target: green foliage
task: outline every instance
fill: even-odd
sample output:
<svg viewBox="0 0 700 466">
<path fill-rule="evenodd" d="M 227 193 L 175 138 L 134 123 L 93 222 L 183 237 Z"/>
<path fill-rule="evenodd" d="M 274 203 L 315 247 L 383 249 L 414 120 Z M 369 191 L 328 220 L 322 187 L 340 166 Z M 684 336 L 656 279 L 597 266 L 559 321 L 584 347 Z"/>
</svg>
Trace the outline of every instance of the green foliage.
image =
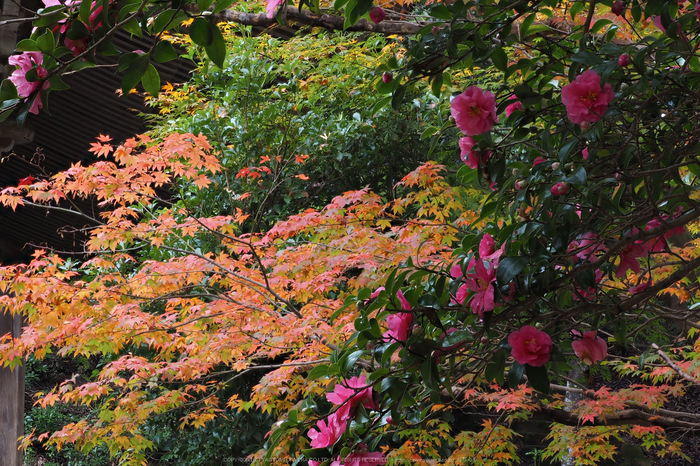
<svg viewBox="0 0 700 466">
<path fill-rule="evenodd" d="M 220 417 L 207 423 L 201 428 L 180 428 L 180 413 L 174 412 L 149 420 L 144 429 L 145 434 L 154 444 L 151 464 L 158 465 L 175 464 L 185 466 L 206 466 L 214 464 L 226 464 L 240 461 L 232 458 L 242 459 L 258 451 L 265 442 L 265 435 L 273 424 L 274 418 L 257 410 L 246 412 L 225 410 Z"/>
<path fill-rule="evenodd" d="M 101 446 L 87 454 L 80 451 L 72 445 L 68 445 L 59 450 L 55 445 L 44 446 L 38 445 L 30 448 L 26 454 L 25 464 L 44 464 L 46 466 L 106 466 L 114 464 L 105 445 Z M 52 433 L 60 430 L 68 423 L 76 422 L 85 417 L 89 410 L 62 404 L 44 407 L 33 407 L 25 416 L 25 433 L 31 433 L 35 428 L 37 434 L 44 433 Z M 38 462 L 39 457 L 48 462 Z M 31 461 L 36 457 L 37 463 Z"/>
<path fill-rule="evenodd" d="M 179 196 L 189 209 L 206 215 L 228 213 L 240 208 L 252 215 L 251 230 L 266 229 L 276 220 L 311 207 L 321 208 L 339 193 L 367 186 L 387 197 L 393 197 L 393 187 L 406 173 L 426 159 L 432 141 L 419 138 L 426 127 L 443 125 L 449 115 L 444 104 L 447 96 L 434 97 L 425 86 L 416 86 L 407 97 L 407 103 L 397 111 L 387 109 L 372 111 L 377 98 L 374 86 L 382 77 L 374 69 L 403 47 L 400 43 L 376 36 L 364 37 L 354 34 L 315 32 L 283 42 L 265 36 L 250 37 L 244 28 L 233 28 L 226 36 L 229 44 L 229 58 L 224 69 L 210 69 L 204 62 L 186 85 L 163 94 L 154 104 L 160 108 L 161 115 L 150 119 L 155 125 L 152 135 L 157 136 L 174 130 L 205 134 L 219 152 L 225 171 L 215 179 L 216 186 L 204 192 L 182 185 Z M 457 168 L 456 140 L 439 135 L 446 140 L 432 156 L 441 162 Z"/>
</svg>

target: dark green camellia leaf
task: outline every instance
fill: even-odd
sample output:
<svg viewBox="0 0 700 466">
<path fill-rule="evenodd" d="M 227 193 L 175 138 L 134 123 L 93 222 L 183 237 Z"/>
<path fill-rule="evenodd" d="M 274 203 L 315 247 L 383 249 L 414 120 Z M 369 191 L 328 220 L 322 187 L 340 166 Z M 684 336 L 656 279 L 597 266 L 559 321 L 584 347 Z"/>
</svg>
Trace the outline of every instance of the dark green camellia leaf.
<svg viewBox="0 0 700 466">
<path fill-rule="evenodd" d="M 4 79 L 0 85 L 0 102 L 18 98 L 17 91 L 15 85 L 8 79 Z"/>
<path fill-rule="evenodd" d="M 51 83 L 50 89 L 54 91 L 58 91 L 70 89 L 70 86 L 64 82 L 60 75 L 54 75 L 49 78 L 49 82 Z"/>
<path fill-rule="evenodd" d="M 17 43 L 14 51 L 18 52 L 39 51 L 39 47 L 35 41 L 30 39 L 24 39 Z"/>
<path fill-rule="evenodd" d="M 90 35 L 90 33 L 84 23 L 80 21 L 75 20 L 70 23 L 71 24 L 70 29 L 67 34 L 68 39 L 74 40 L 78 40 L 86 37 Z"/>
<path fill-rule="evenodd" d="M 326 365 L 321 365 L 314 367 L 307 375 L 307 380 L 312 381 L 322 377 L 324 377 L 328 375 L 328 366 Z"/>
<path fill-rule="evenodd" d="M 157 43 L 153 53 L 154 60 L 157 62 L 162 63 L 170 61 L 177 59 L 178 55 L 173 46 L 168 40 L 162 40 Z"/>
<path fill-rule="evenodd" d="M 205 46 L 205 48 L 208 58 L 216 65 L 220 68 L 223 69 L 226 56 L 226 44 L 222 34 L 217 25 L 210 21 L 209 26 L 210 33 L 212 40 L 210 44 Z"/>
<path fill-rule="evenodd" d="M 65 10 L 65 5 L 55 5 L 41 10 L 42 17 L 33 22 L 33 26 L 37 28 L 46 27 L 54 24 L 63 19 L 67 17 L 65 11 L 61 11 L 59 12 L 56 10 Z M 51 15 L 50 12 L 57 11 L 55 14 Z"/>
<path fill-rule="evenodd" d="M 497 352 L 494 356 L 492 360 L 487 366 L 485 372 L 485 377 L 486 381 L 490 381 L 495 380 L 499 385 L 503 385 L 504 379 L 505 363 L 506 359 L 504 350 L 502 350 Z"/>
<path fill-rule="evenodd" d="M 520 257 L 510 256 L 502 259 L 499 263 L 497 270 L 496 276 L 499 286 L 507 285 L 511 281 L 519 274 L 528 263 L 528 259 L 525 257 Z"/>
<path fill-rule="evenodd" d="M 53 34 L 50 30 L 46 30 L 46 32 L 37 38 L 36 43 L 40 51 L 46 54 L 52 54 L 54 50 L 55 46 L 55 40 Z"/>
<path fill-rule="evenodd" d="M 141 24 L 139 22 L 137 18 L 134 18 L 129 21 L 123 26 L 124 30 L 128 32 L 134 36 L 141 37 L 143 36 L 141 28 Z"/>
<path fill-rule="evenodd" d="M 519 385 L 525 370 L 525 366 L 518 363 L 518 362 L 514 361 L 511 366 L 508 373 L 508 381 L 511 388 L 515 388 Z"/>
<path fill-rule="evenodd" d="M 526 374 L 528 378 L 528 382 L 534 389 L 546 394 L 549 394 L 550 384 L 547 370 L 545 366 L 535 367 L 526 364 Z"/>
<path fill-rule="evenodd" d="M 215 14 L 220 12 L 226 9 L 233 4 L 234 0 L 220 0 L 222 1 L 217 1 L 214 8 L 211 14 Z"/>
<path fill-rule="evenodd" d="M 125 74 L 122 79 L 122 90 L 125 96 L 136 86 L 148 69 L 150 56 L 146 53 L 135 58 L 129 65 Z"/>
<path fill-rule="evenodd" d="M 586 184 L 587 178 L 587 174 L 585 168 L 581 165 L 576 171 L 567 178 L 567 182 L 578 185 L 582 185 Z"/>
<path fill-rule="evenodd" d="M 193 42 L 197 45 L 205 47 L 211 45 L 214 39 L 212 33 L 209 21 L 202 17 L 199 17 L 194 19 L 189 29 L 189 35 Z"/>
<path fill-rule="evenodd" d="M 173 26 L 173 23 L 178 24 L 173 21 L 173 16 L 179 11 L 174 9 L 169 9 L 159 14 L 156 18 L 154 22 L 154 28 L 155 33 L 159 33 L 169 29 Z"/>
<path fill-rule="evenodd" d="M 404 98 L 406 91 L 406 87 L 404 86 L 399 86 L 393 93 L 391 102 L 392 106 L 395 110 L 399 109 Z"/>
<path fill-rule="evenodd" d="M 143 86 L 146 91 L 154 97 L 158 96 L 160 88 L 160 77 L 158 72 L 153 65 L 149 63 L 146 71 L 143 76 L 141 80 Z"/>
<path fill-rule="evenodd" d="M 209 8 L 213 2 L 213 0 L 197 0 L 197 5 L 200 12 L 203 12 L 209 9 Z"/>
<path fill-rule="evenodd" d="M 91 9 L 93 2 L 87 1 L 89 2 L 82 2 L 79 9 L 79 16 L 80 20 L 86 23 L 88 23 L 90 19 L 90 15 L 92 8 Z"/>
<path fill-rule="evenodd" d="M 495 67 L 499 70 L 505 72 L 507 69 L 508 62 L 508 58 L 506 54 L 501 47 L 494 49 L 491 58 Z"/>
</svg>

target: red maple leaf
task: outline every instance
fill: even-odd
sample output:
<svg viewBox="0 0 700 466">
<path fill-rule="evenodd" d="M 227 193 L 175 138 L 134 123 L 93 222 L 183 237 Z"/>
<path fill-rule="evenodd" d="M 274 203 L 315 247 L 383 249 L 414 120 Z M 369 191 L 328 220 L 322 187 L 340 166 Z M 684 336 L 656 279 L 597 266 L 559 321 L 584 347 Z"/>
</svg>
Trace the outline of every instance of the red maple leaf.
<svg viewBox="0 0 700 466">
<path fill-rule="evenodd" d="M 36 180 L 35 178 L 30 175 L 31 176 L 28 176 L 19 180 L 18 187 L 21 186 L 25 186 L 33 184 Z"/>
</svg>

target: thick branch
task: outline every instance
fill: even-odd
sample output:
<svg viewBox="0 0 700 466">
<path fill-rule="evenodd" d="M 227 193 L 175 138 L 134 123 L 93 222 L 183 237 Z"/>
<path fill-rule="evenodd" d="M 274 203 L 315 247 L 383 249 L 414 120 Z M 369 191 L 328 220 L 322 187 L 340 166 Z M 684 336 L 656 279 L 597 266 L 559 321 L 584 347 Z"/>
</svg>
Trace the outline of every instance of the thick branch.
<svg viewBox="0 0 700 466">
<path fill-rule="evenodd" d="M 308 10 L 288 6 L 286 10 L 286 19 L 294 22 L 312 26 L 321 27 L 332 30 L 364 31 L 390 35 L 395 34 L 411 35 L 416 34 L 421 28 L 430 23 L 423 24 L 400 21 L 385 20 L 378 24 L 373 23 L 361 18 L 357 23 L 345 29 L 343 17 L 326 14 L 318 15 Z M 217 22 L 229 21 L 241 24 L 254 26 L 269 27 L 277 24 L 276 18 L 268 18 L 265 13 L 255 14 L 246 13 L 230 10 L 225 10 L 213 16 Z"/>
<path fill-rule="evenodd" d="M 667 428 L 683 429 L 689 431 L 697 432 L 700 431 L 700 423 L 691 422 L 678 419 L 667 416 L 663 416 L 656 413 L 650 413 L 637 409 L 626 409 L 604 417 L 599 416 L 595 417 L 593 423 L 587 422 L 584 425 L 576 414 L 561 409 L 557 409 L 542 405 L 540 411 L 545 417 L 558 423 L 573 426 L 601 426 L 624 425 L 656 426 Z"/>
</svg>

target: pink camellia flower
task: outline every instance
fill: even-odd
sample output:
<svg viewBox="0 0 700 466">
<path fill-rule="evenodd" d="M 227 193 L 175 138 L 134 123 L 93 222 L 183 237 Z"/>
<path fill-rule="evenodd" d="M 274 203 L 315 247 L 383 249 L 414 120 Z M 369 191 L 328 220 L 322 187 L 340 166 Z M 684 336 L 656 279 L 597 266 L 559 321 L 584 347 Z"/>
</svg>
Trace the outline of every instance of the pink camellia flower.
<svg viewBox="0 0 700 466">
<path fill-rule="evenodd" d="M 587 160 L 589 156 L 589 152 L 587 147 L 585 148 L 584 148 L 582 152 L 582 157 L 583 155 L 584 160 Z"/>
<path fill-rule="evenodd" d="M 523 110 L 523 106 L 522 102 L 518 101 L 507 106 L 505 110 L 506 116 L 509 117 L 512 113 L 516 111 Z M 514 95 L 512 95 L 509 99 L 509 100 L 513 100 L 518 98 Z"/>
<path fill-rule="evenodd" d="M 495 246 L 495 242 L 493 238 L 489 233 L 485 233 L 482 238 L 479 245 L 479 256 L 483 259 L 492 254 L 496 251 Z"/>
<path fill-rule="evenodd" d="M 554 196 L 560 196 L 568 194 L 570 191 L 570 186 L 568 183 L 564 182 L 559 182 L 554 185 L 551 189 L 551 194 Z"/>
<path fill-rule="evenodd" d="M 451 113 L 459 129 L 467 136 L 473 136 L 482 134 L 491 130 L 494 125 L 498 120 L 495 95 L 488 91 L 485 92 L 477 86 L 473 85 L 468 87 L 464 92 L 453 99 L 451 105 Z"/>
<path fill-rule="evenodd" d="M 91 7 L 92 11 L 89 17 L 89 24 L 86 24 L 88 31 L 92 32 L 101 27 L 102 25 L 102 13 L 103 9 L 102 5 L 96 6 L 97 2 L 93 2 Z M 99 21 L 95 21 L 98 19 L 99 17 Z"/>
<path fill-rule="evenodd" d="M 339 410 L 328 416 L 327 421 L 319 420 L 317 423 L 318 430 L 311 428 L 308 433 L 309 438 L 311 439 L 310 446 L 313 448 L 325 448 L 335 444 L 345 431 L 345 420 L 341 420 L 338 415 Z"/>
<path fill-rule="evenodd" d="M 472 137 L 461 137 L 459 141 L 459 146 L 461 150 L 461 158 L 464 163 L 471 168 L 474 169 L 478 168 L 480 163 L 485 164 L 491 156 L 491 151 L 486 151 L 484 152 L 472 150 L 472 149 L 476 142 Z"/>
<path fill-rule="evenodd" d="M 286 0 L 267 0 L 266 3 L 266 13 L 268 18 L 272 18 L 275 16 L 275 12 L 279 6 L 283 4 Z"/>
<path fill-rule="evenodd" d="M 383 335 L 385 341 L 397 341 L 401 342 L 407 340 L 412 321 L 412 314 L 403 312 L 387 315 L 386 322 L 388 329 Z"/>
<path fill-rule="evenodd" d="M 383 335 L 383 341 L 400 341 L 398 342 L 405 341 L 408 337 L 413 319 L 412 313 L 408 312 L 399 312 L 387 316 L 386 321 L 388 329 Z M 411 310 L 412 306 L 404 296 L 402 291 L 400 289 L 397 293 L 397 297 L 401 304 L 402 310 L 407 311 Z"/>
<path fill-rule="evenodd" d="M 385 286 L 381 286 L 376 289 L 376 290 L 372 292 L 369 299 L 374 299 L 378 297 L 381 292 L 381 291 L 385 290 Z"/>
<path fill-rule="evenodd" d="M 480 242 L 479 247 L 479 258 L 486 260 L 493 260 L 497 261 L 504 252 L 505 247 L 505 243 L 498 249 L 495 248 L 495 241 L 489 233 L 485 233 Z"/>
<path fill-rule="evenodd" d="M 385 286 L 381 286 L 379 287 L 371 293 L 370 297 L 366 300 L 364 302 L 365 305 L 369 304 L 370 301 L 377 298 L 381 292 L 381 291 L 385 290 Z"/>
<path fill-rule="evenodd" d="M 607 82 L 602 89 L 600 84 L 601 80 L 600 76 L 593 70 L 587 70 L 576 78 L 573 82 L 567 85 L 562 88 L 562 101 L 566 108 L 568 118 L 575 124 L 592 123 L 599 121 L 607 109 L 614 96 L 611 85 Z"/>
<path fill-rule="evenodd" d="M 41 90 L 48 89 L 50 85 L 49 81 L 40 82 L 48 76 L 47 70 L 42 66 L 44 55 L 40 52 L 25 52 L 20 55 L 9 56 L 8 64 L 19 67 L 10 75 L 9 80 L 17 87 L 17 93 L 19 97 L 27 98 L 39 88 L 41 84 Z M 34 100 L 29 112 L 37 115 L 43 104 L 41 100 L 41 91 Z M 28 81 L 26 75 L 32 68 L 36 68 L 38 81 Z"/>
<path fill-rule="evenodd" d="M 634 273 L 638 273 L 642 270 L 637 259 L 637 258 L 647 256 L 649 251 L 647 245 L 644 241 L 637 240 L 633 243 L 626 246 L 620 254 L 620 263 L 616 271 L 616 275 L 618 278 L 622 278 L 626 277 L 628 269 L 631 269 Z M 638 227 L 633 227 L 630 235 L 636 235 L 639 231 Z"/>
<path fill-rule="evenodd" d="M 461 279 L 464 275 L 462 272 L 461 265 L 459 261 L 454 263 L 450 269 L 450 276 L 454 279 Z"/>
<path fill-rule="evenodd" d="M 371 385 L 366 382 L 366 377 L 364 374 L 359 377 L 355 376 L 340 384 L 336 384 L 333 392 L 327 393 L 326 397 L 328 401 L 336 405 L 345 405 L 347 401 L 351 411 L 361 403 L 366 409 L 379 409 L 373 399 L 373 390 Z"/>
<path fill-rule="evenodd" d="M 452 296 L 451 301 L 454 304 L 463 305 L 464 302 L 469 295 L 469 289 L 466 284 L 462 284 L 459 288 L 456 294 Z"/>
<path fill-rule="evenodd" d="M 386 13 L 383 8 L 379 7 L 375 7 L 370 10 L 369 15 L 370 19 L 374 24 L 378 24 L 382 22 L 385 18 L 386 17 Z"/>
<path fill-rule="evenodd" d="M 485 268 L 483 259 L 475 261 L 474 273 L 467 274 L 465 286 L 471 291 L 476 293 L 468 303 L 473 312 L 483 317 L 484 313 L 493 311 L 495 306 L 494 295 L 494 289 L 492 285 L 495 281 L 496 277 L 496 267 L 489 263 L 489 269 Z"/>
<path fill-rule="evenodd" d="M 618 61 L 619 66 L 624 67 L 628 67 L 631 62 L 630 55 L 628 54 L 623 54 L 619 56 Z"/>
<path fill-rule="evenodd" d="M 73 40 L 66 37 L 64 40 L 64 45 L 71 50 L 74 56 L 77 56 L 84 52 L 87 48 L 89 39 L 87 36 L 81 39 Z"/>
<path fill-rule="evenodd" d="M 666 239 L 670 239 L 672 236 L 683 234 L 686 229 L 682 225 L 665 232 L 660 236 L 656 238 L 653 238 L 646 243 L 650 252 L 664 252 L 666 249 Z M 665 221 L 670 217 L 662 215 L 659 219 L 653 219 L 646 224 L 645 231 L 653 230 L 662 226 L 661 220 Z M 682 213 L 682 206 L 680 206 L 678 211 L 672 217 L 675 218 Z"/>
<path fill-rule="evenodd" d="M 396 294 L 397 298 L 398 298 L 401 305 L 402 310 L 407 311 L 412 309 L 412 305 L 410 303 L 405 297 L 402 291 L 403 290 L 398 290 Z"/>
<path fill-rule="evenodd" d="M 541 163 L 543 163 L 547 160 L 543 157 L 541 156 L 537 156 L 533 161 L 533 165 L 532 166 L 534 167 Z"/>
<path fill-rule="evenodd" d="M 572 342 L 572 347 L 577 357 L 583 360 L 587 365 L 592 365 L 604 360 L 607 354 L 607 345 L 605 341 L 599 337 L 597 335 L 596 331 L 590 331 L 583 334 L 582 338 L 577 339 Z"/>
<path fill-rule="evenodd" d="M 520 364 L 528 364 L 534 367 L 538 367 L 542 366 L 549 361 L 552 348 L 552 341 L 550 337 L 547 333 L 539 331 L 534 326 L 524 326 L 518 331 L 513 332 L 509 335 L 508 342 L 512 349 L 511 353 L 514 359 Z"/>
<path fill-rule="evenodd" d="M 622 278 L 626 277 L 628 268 L 630 269 L 635 273 L 640 273 L 641 268 L 637 258 L 646 256 L 648 254 L 648 250 L 646 244 L 636 242 L 629 245 L 620 253 L 620 263 L 616 271 L 616 275 L 618 278 Z"/>
<path fill-rule="evenodd" d="M 595 254 L 599 252 L 604 252 L 606 248 L 603 241 L 596 233 L 590 232 L 586 232 L 579 238 L 571 243 L 569 247 L 569 251 L 576 251 L 574 262 L 578 259 L 587 260 L 596 260 Z"/>
</svg>

